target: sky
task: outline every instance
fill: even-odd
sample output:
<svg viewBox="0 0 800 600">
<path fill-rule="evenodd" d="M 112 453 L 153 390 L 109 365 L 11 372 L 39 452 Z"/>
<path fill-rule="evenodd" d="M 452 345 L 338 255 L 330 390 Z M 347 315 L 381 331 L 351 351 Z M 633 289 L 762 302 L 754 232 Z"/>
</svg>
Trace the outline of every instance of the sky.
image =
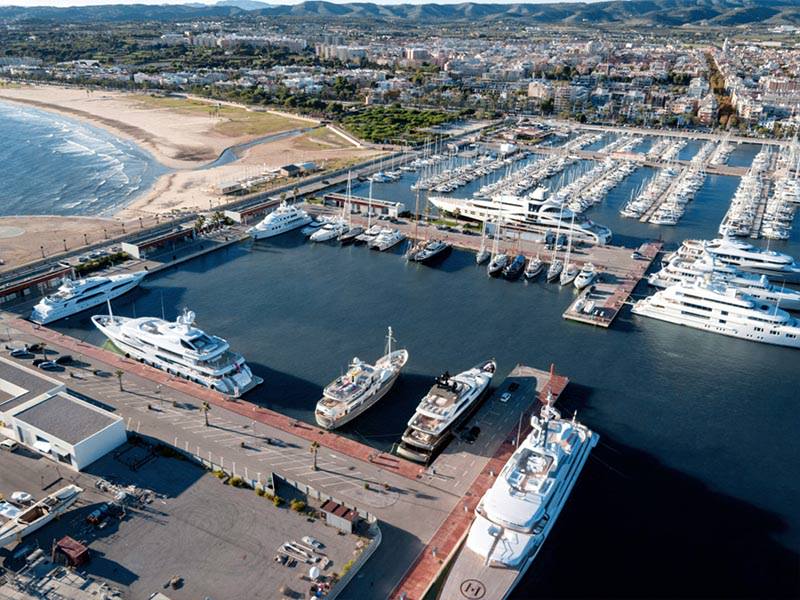
<svg viewBox="0 0 800 600">
<path fill-rule="evenodd" d="M 149 4 L 153 5 L 198 3 L 215 4 L 215 0 L 0 0 L 0 6 L 54 6 L 59 7 L 113 4 Z M 442 4 L 460 2 L 469 0 L 370 0 L 378 4 L 399 4 L 404 3 L 413 4 L 436 3 Z M 563 2 L 576 2 L 581 0 L 471 0 L 471 1 L 495 4 Z M 296 4 L 303 0 L 263 0 L 272 4 Z M 351 0 L 328 0 L 339 3 L 346 2 Z"/>
</svg>

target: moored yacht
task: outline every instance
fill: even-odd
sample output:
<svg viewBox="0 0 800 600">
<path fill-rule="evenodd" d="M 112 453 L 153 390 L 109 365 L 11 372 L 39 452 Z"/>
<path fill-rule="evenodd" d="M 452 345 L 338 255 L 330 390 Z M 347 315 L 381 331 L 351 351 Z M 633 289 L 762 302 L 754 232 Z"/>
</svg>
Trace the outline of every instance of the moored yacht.
<svg viewBox="0 0 800 600">
<path fill-rule="evenodd" d="M 745 293 L 757 299 L 773 304 L 788 310 L 800 310 L 800 291 L 784 286 L 771 283 L 766 275 L 759 275 L 742 271 L 735 266 L 719 263 L 707 254 L 701 258 L 695 259 L 674 258 L 671 262 L 665 263 L 660 270 L 648 276 L 648 283 L 654 287 L 665 288 L 677 283 L 693 281 L 699 277 L 721 280 L 738 288 Z"/>
<path fill-rule="evenodd" d="M 565 286 L 571 283 L 576 279 L 579 272 L 577 266 L 573 263 L 568 263 L 562 270 L 559 277 L 559 282 L 561 286 Z"/>
<path fill-rule="evenodd" d="M 538 255 L 529 259 L 528 264 L 525 270 L 524 275 L 526 279 L 531 280 L 536 278 L 542 271 L 544 267 L 544 263 Z"/>
<path fill-rule="evenodd" d="M 579 290 L 586 288 L 594 282 L 597 276 L 597 271 L 593 264 L 586 262 L 582 267 L 580 271 L 574 279 L 574 286 Z"/>
<path fill-rule="evenodd" d="M 246 231 L 255 239 L 262 239 L 272 237 L 310 224 L 313 219 L 303 210 L 294 205 L 290 205 L 283 201 L 276 209 L 267 215 L 257 224 Z"/>
<path fill-rule="evenodd" d="M 412 248 L 408 255 L 408 260 L 419 262 L 428 262 L 433 260 L 437 257 L 442 256 L 452 249 L 451 244 L 443 240 L 434 239 L 420 242 Z"/>
<path fill-rule="evenodd" d="M 369 244 L 369 248 L 381 251 L 385 251 L 395 246 L 406 239 L 406 235 L 398 229 L 383 229 Z"/>
<path fill-rule="evenodd" d="M 137 272 L 115 275 L 90 277 L 74 280 L 65 278 L 56 292 L 44 298 L 34 306 L 30 319 L 38 324 L 46 324 L 57 320 L 97 306 L 121 296 L 139 285 L 146 275 L 146 270 Z"/>
<path fill-rule="evenodd" d="M 711 240 L 685 240 L 677 251 L 668 257 L 669 262 L 675 257 L 690 258 L 699 258 L 706 252 L 718 261 L 724 264 L 736 266 L 743 271 L 766 275 L 772 279 L 794 282 L 800 281 L 800 265 L 788 254 L 762 249 L 745 242 L 724 238 Z"/>
<path fill-rule="evenodd" d="M 242 355 L 231 351 L 227 341 L 219 337 L 209 335 L 194 325 L 195 314 L 187 309 L 173 322 L 153 317 L 129 318 L 112 315 L 109 303 L 109 315 L 93 315 L 92 322 L 120 351 L 144 363 L 233 397 L 237 397 L 263 382 L 261 378 L 252 374 Z"/>
<path fill-rule="evenodd" d="M 503 269 L 503 276 L 508 280 L 515 280 L 519 278 L 525 267 L 525 259 L 524 255 L 520 254 L 515 256 L 513 260 Z"/>
<path fill-rule="evenodd" d="M 443 587 L 441 598 L 451 599 L 468 597 L 460 592 L 476 582 L 480 583 L 487 599 L 497 600 L 506 599 L 534 561 L 555 524 L 599 436 L 574 419 L 564 419 L 546 403 L 540 414 L 531 417 L 532 431 L 514 452 L 493 484 L 482 497 L 475 510 L 475 517 L 464 545 L 455 559 Z"/>
<path fill-rule="evenodd" d="M 71 483 L 30 506 L 21 510 L 6 522 L 0 522 L 0 549 L 20 540 L 24 537 L 36 531 L 54 519 L 62 515 L 71 506 L 76 502 L 83 489 Z"/>
<path fill-rule="evenodd" d="M 546 281 L 551 282 L 558 278 L 561 273 L 563 269 L 563 264 L 560 259 L 554 258 L 548 268 L 546 275 Z"/>
<path fill-rule="evenodd" d="M 340 217 L 336 217 L 323 224 L 316 232 L 312 233 L 309 239 L 313 242 L 326 242 L 337 238 L 345 232 L 347 231 L 348 227 L 344 219 Z"/>
<path fill-rule="evenodd" d="M 392 350 L 393 335 L 392 328 L 389 326 L 385 355 L 378 359 L 374 365 L 367 364 L 356 357 L 352 361 L 346 373 L 336 379 L 324 388 L 322 399 L 318 401 L 315 412 L 316 421 L 320 426 L 330 430 L 340 427 L 356 417 L 379 401 L 391 388 L 408 360 L 408 351 L 404 349 Z"/>
<path fill-rule="evenodd" d="M 397 451 L 399 455 L 418 462 L 427 463 L 432 457 L 450 438 L 453 432 L 474 412 L 489 386 L 496 370 L 495 360 L 489 360 L 461 373 L 453 376 L 446 372 L 435 380 L 435 384 L 421 401 L 406 428 Z"/>
<path fill-rule="evenodd" d="M 766 303 L 744 293 L 733 285 L 722 281 L 707 281 L 699 278 L 692 282 L 682 282 L 674 284 L 650 296 L 636 302 L 631 310 L 634 314 L 646 316 L 673 323 L 742 339 L 791 347 L 800 348 L 800 323 L 785 311 L 772 304 Z"/>
<path fill-rule="evenodd" d="M 440 210 L 451 213 L 457 213 L 460 217 L 486 222 L 501 219 L 507 224 L 511 224 L 535 233 L 544 234 L 560 229 L 573 236 L 575 240 L 599 244 L 609 243 L 612 237 L 611 230 L 571 211 L 562 201 L 554 197 L 548 197 L 546 188 L 539 188 L 532 193 L 524 196 L 502 194 L 489 199 L 461 199 L 446 197 L 430 197 L 430 202 Z"/>
</svg>

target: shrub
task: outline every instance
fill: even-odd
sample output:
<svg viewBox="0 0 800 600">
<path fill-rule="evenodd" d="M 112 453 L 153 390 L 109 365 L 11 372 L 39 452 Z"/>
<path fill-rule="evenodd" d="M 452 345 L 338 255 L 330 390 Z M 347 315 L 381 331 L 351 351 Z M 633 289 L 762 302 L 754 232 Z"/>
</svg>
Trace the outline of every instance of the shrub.
<svg viewBox="0 0 800 600">
<path fill-rule="evenodd" d="M 272 498 L 273 506 L 278 507 L 282 506 L 282 505 L 284 501 L 280 496 L 276 495 L 275 494 Z"/>
<path fill-rule="evenodd" d="M 341 576 L 344 576 L 352 567 L 355 561 L 355 558 L 348 560 L 343 566 L 342 569 Z"/>
<path fill-rule="evenodd" d="M 229 479 L 228 484 L 234 487 L 235 487 L 239 488 L 244 486 L 244 481 L 241 476 L 235 475 Z"/>
<path fill-rule="evenodd" d="M 213 472 L 214 476 L 215 476 L 219 479 L 223 479 L 225 478 L 225 474 L 222 470 L 218 469 L 214 469 Z"/>
<path fill-rule="evenodd" d="M 306 507 L 306 502 L 302 500 L 298 499 L 293 499 L 290 503 L 291 509 L 296 512 L 303 512 Z"/>
<path fill-rule="evenodd" d="M 255 490 L 257 495 L 261 497 L 265 496 L 265 491 L 263 487 L 259 485 L 260 486 L 256 486 Z"/>
</svg>

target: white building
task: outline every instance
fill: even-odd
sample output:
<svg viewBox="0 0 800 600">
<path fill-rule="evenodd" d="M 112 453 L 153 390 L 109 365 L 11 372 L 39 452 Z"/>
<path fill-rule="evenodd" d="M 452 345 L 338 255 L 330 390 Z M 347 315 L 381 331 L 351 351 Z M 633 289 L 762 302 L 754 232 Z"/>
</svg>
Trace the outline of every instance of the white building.
<svg viewBox="0 0 800 600">
<path fill-rule="evenodd" d="M 53 460 L 79 471 L 127 441 L 125 424 L 121 417 L 72 395 L 64 384 L 33 369 L 0 357 L 0 433 Z"/>
</svg>

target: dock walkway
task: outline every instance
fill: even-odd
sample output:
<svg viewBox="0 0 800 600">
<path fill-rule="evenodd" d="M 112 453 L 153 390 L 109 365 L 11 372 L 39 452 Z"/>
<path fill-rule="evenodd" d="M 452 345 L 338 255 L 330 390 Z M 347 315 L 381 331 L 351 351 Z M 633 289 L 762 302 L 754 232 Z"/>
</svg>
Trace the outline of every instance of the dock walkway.
<svg viewBox="0 0 800 600">
<path fill-rule="evenodd" d="M 587 288 L 574 300 L 562 315 L 564 319 L 576 321 L 607 328 L 611 325 L 633 290 L 650 266 L 662 247 L 662 242 L 651 242 L 642 245 L 638 250 L 644 258 L 636 260 L 629 271 L 619 274 L 604 274 L 602 280 Z"/>
</svg>

